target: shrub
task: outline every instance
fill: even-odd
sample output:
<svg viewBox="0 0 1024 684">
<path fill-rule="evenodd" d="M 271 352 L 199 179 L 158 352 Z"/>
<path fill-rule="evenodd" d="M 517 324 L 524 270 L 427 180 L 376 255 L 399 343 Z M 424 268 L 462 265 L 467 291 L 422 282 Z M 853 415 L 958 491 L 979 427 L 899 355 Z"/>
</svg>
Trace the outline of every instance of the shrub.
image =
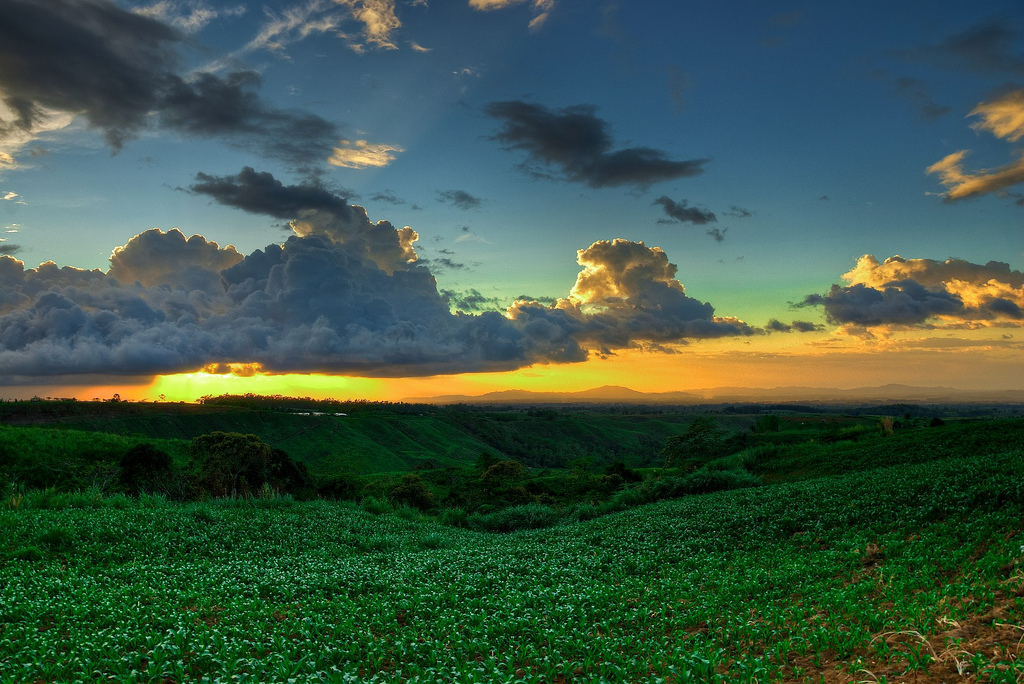
<svg viewBox="0 0 1024 684">
<path fill-rule="evenodd" d="M 396 508 L 394 512 L 395 516 L 401 519 L 409 521 L 418 521 L 422 516 L 420 511 L 415 508 L 403 505 Z"/>
<path fill-rule="evenodd" d="M 398 504 L 410 506 L 423 510 L 431 508 L 435 502 L 433 494 L 420 476 L 414 473 L 408 473 L 402 477 L 401 481 L 390 490 L 389 497 Z"/>
<path fill-rule="evenodd" d="M 446 545 L 443 537 L 437 533 L 431 533 L 421 538 L 419 542 L 420 546 L 425 549 L 435 549 L 440 548 Z"/>
<path fill-rule="evenodd" d="M 256 435 L 217 431 L 194 438 L 189 447 L 190 469 L 196 472 L 200 488 L 209 496 L 227 496 L 250 495 L 269 479 L 273 449 Z"/>
<path fill-rule="evenodd" d="M 468 514 L 464 509 L 458 508 L 451 508 L 443 511 L 439 518 L 439 522 L 444 525 L 452 527 L 461 527 L 463 528 L 468 526 Z"/>
<path fill-rule="evenodd" d="M 520 480 L 526 475 L 526 470 L 524 464 L 516 460 L 504 460 L 493 464 L 486 469 L 481 476 L 481 481 L 490 488 L 505 486 Z"/>
<path fill-rule="evenodd" d="M 130 449 L 121 457 L 119 477 L 122 486 L 129 492 L 135 494 L 150 493 L 156 491 L 164 491 L 172 475 L 172 460 L 170 455 L 148 443 L 140 443 Z"/>
<path fill-rule="evenodd" d="M 510 532 L 518 530 L 535 529 L 550 527 L 556 524 L 560 517 L 557 511 L 547 506 L 536 504 L 528 504 L 504 509 L 486 515 L 478 513 L 469 516 L 468 523 L 471 528 L 495 532 Z"/>
<path fill-rule="evenodd" d="M 361 504 L 361 507 L 364 511 L 373 515 L 380 515 L 392 512 L 393 508 L 390 503 L 384 500 L 379 500 L 373 496 L 369 496 L 364 499 Z"/>
</svg>

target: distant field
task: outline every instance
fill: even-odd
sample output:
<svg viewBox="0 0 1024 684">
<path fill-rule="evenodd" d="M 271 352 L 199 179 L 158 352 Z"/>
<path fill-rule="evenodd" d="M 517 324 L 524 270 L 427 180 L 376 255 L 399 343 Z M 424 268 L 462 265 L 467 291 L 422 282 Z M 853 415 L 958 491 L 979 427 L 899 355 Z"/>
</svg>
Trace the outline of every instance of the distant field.
<svg viewBox="0 0 1024 684">
<path fill-rule="evenodd" d="M 1024 677 L 1021 655 L 1024 614 L 1024 450 L 1017 444 L 964 456 L 940 452 L 931 463 L 907 463 L 807 481 L 690 497 L 635 508 L 587 522 L 501 536 L 442 526 L 409 512 L 375 516 L 351 504 L 280 499 L 177 504 L 148 499 L 72 497 L 51 511 L 12 496 L 0 510 L 0 683 L 95 681 L 183 683 L 189 681 L 452 682 L 988 682 L 1010 684 Z"/>
<path fill-rule="evenodd" d="M 620 459 L 632 466 L 653 465 L 667 437 L 684 431 L 693 417 L 668 414 L 649 415 L 553 414 L 532 417 L 526 413 L 442 412 L 424 415 L 365 413 L 339 417 L 333 415 L 307 416 L 277 411 L 194 407 L 183 410 L 173 407 L 163 412 L 133 404 L 121 410 L 110 410 L 94 415 L 64 415 L 57 424 L 52 417 L 38 416 L 34 425 L 57 425 L 61 428 L 163 440 L 187 440 L 212 431 L 252 433 L 304 463 L 314 472 L 323 475 L 406 471 L 429 460 L 440 466 L 470 464 L 486 450 L 501 458 L 514 458 L 534 467 L 563 467 L 576 458 L 590 457 L 603 464 Z M 753 419 L 728 415 L 722 421 L 734 429 L 745 429 Z"/>
</svg>

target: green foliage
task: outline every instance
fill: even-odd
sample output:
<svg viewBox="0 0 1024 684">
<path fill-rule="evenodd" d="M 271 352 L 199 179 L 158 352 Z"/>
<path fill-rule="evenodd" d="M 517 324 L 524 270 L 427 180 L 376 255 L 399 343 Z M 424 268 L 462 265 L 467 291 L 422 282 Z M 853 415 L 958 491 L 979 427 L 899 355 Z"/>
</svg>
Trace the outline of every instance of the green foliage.
<svg viewBox="0 0 1024 684">
<path fill-rule="evenodd" d="M 363 499 L 361 503 L 362 510 L 373 515 L 381 515 L 392 512 L 394 509 L 386 500 L 380 500 L 372 496 L 370 496 Z"/>
<path fill-rule="evenodd" d="M 502 509 L 488 514 L 475 513 L 469 516 L 467 521 L 469 528 L 492 532 L 509 532 L 550 527 L 558 523 L 561 517 L 557 511 L 548 506 L 537 504 L 526 504 Z"/>
<path fill-rule="evenodd" d="M 227 681 L 233 678 L 283 684 L 290 681 L 521 682 L 587 681 L 782 682 L 927 680 L 1013 682 L 1019 677 L 1021 606 L 1024 459 L 1017 443 L 992 449 L 791 483 L 684 497 L 606 515 L 610 506 L 582 504 L 563 514 L 542 505 L 472 516 L 478 530 L 514 532 L 496 535 L 391 515 L 372 516 L 348 503 L 319 501 L 263 510 L 254 500 L 225 499 L 151 507 L 123 498 L 129 506 L 0 509 L 0 681 Z M 697 481 L 689 476 L 659 480 L 666 489 Z M 898 433 L 874 444 L 888 447 L 904 438 Z M 740 472 L 706 468 L 702 478 Z M 962 437 L 970 432 L 952 423 L 946 429 Z"/>
<path fill-rule="evenodd" d="M 711 417 L 699 416 L 693 420 L 687 429 L 683 434 L 670 437 L 659 455 L 664 461 L 664 467 L 669 468 L 677 467 L 687 460 L 703 461 L 712 458 L 721 452 L 725 430 Z"/>
<path fill-rule="evenodd" d="M 272 447 L 255 435 L 235 433 L 214 432 L 192 439 L 189 450 L 190 455 L 189 468 L 195 473 L 199 490 L 210 497 L 251 495 L 269 479 Z"/>
<path fill-rule="evenodd" d="M 127 450 L 120 460 L 120 470 L 119 477 L 123 487 L 132 494 L 150 493 L 158 491 L 167 491 L 173 477 L 172 468 L 173 464 L 171 456 L 165 451 L 159 449 L 150 443 L 140 443 Z"/>
<path fill-rule="evenodd" d="M 253 434 L 215 432 L 193 438 L 189 448 L 190 457 L 189 468 L 195 475 L 197 487 L 202 495 L 217 497 L 228 496 L 237 497 L 258 496 L 262 492 L 303 492 L 312 489 L 312 481 L 304 464 L 293 462 L 285 451 L 272 447 Z"/>
<path fill-rule="evenodd" d="M 767 414 L 758 419 L 753 428 L 755 432 L 762 433 L 776 433 L 780 431 L 781 427 L 781 420 L 779 414 Z"/>
<path fill-rule="evenodd" d="M 434 496 L 427 485 L 417 473 L 410 473 L 403 476 L 400 483 L 390 489 L 389 496 L 391 500 L 399 504 L 413 507 L 420 510 L 426 510 L 434 506 Z"/>
<path fill-rule="evenodd" d="M 526 469 L 521 462 L 514 460 L 499 461 L 488 467 L 482 474 L 480 480 L 489 488 L 495 488 L 510 485 L 523 479 L 526 475 Z"/>
</svg>

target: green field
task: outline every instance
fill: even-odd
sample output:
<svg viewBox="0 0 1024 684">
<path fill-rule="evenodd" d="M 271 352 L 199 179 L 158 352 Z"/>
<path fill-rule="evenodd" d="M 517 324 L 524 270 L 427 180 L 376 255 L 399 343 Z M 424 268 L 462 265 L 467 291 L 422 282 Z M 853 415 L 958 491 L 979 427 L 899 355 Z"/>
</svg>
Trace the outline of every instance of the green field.
<svg viewBox="0 0 1024 684">
<path fill-rule="evenodd" d="M 0 516 L 0 682 L 370 681 L 547 682 L 587 681 L 742 682 L 1017 682 L 1024 678 L 1024 663 L 1018 664 L 1024 625 L 1024 454 L 1019 443 L 977 454 L 951 447 L 928 460 L 761 487 L 680 498 L 540 530 L 495 535 L 447 526 L 409 509 L 376 516 L 352 503 L 258 499 L 175 504 L 158 497 L 10 495 Z"/>
</svg>

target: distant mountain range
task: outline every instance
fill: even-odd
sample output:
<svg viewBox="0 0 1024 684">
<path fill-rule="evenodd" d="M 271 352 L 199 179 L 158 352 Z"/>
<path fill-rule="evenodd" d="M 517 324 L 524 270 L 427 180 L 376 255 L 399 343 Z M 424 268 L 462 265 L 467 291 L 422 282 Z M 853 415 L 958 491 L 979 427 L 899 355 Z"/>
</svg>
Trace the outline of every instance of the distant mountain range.
<svg viewBox="0 0 1024 684">
<path fill-rule="evenodd" d="M 502 390 L 475 396 L 461 395 L 448 395 L 433 397 L 411 397 L 403 400 L 412 403 L 451 404 L 455 403 L 536 405 L 555 404 L 669 404 L 674 405 L 712 403 L 795 403 L 799 402 L 839 404 L 850 403 L 924 403 L 947 404 L 966 403 L 1005 404 L 1024 403 L 1024 390 L 965 390 L 949 387 L 921 387 L 897 384 L 888 384 L 883 386 L 846 389 L 792 386 L 771 388 L 724 387 L 671 392 L 647 393 L 620 386 L 604 386 L 576 392 L 535 392 L 524 390 Z"/>
</svg>

